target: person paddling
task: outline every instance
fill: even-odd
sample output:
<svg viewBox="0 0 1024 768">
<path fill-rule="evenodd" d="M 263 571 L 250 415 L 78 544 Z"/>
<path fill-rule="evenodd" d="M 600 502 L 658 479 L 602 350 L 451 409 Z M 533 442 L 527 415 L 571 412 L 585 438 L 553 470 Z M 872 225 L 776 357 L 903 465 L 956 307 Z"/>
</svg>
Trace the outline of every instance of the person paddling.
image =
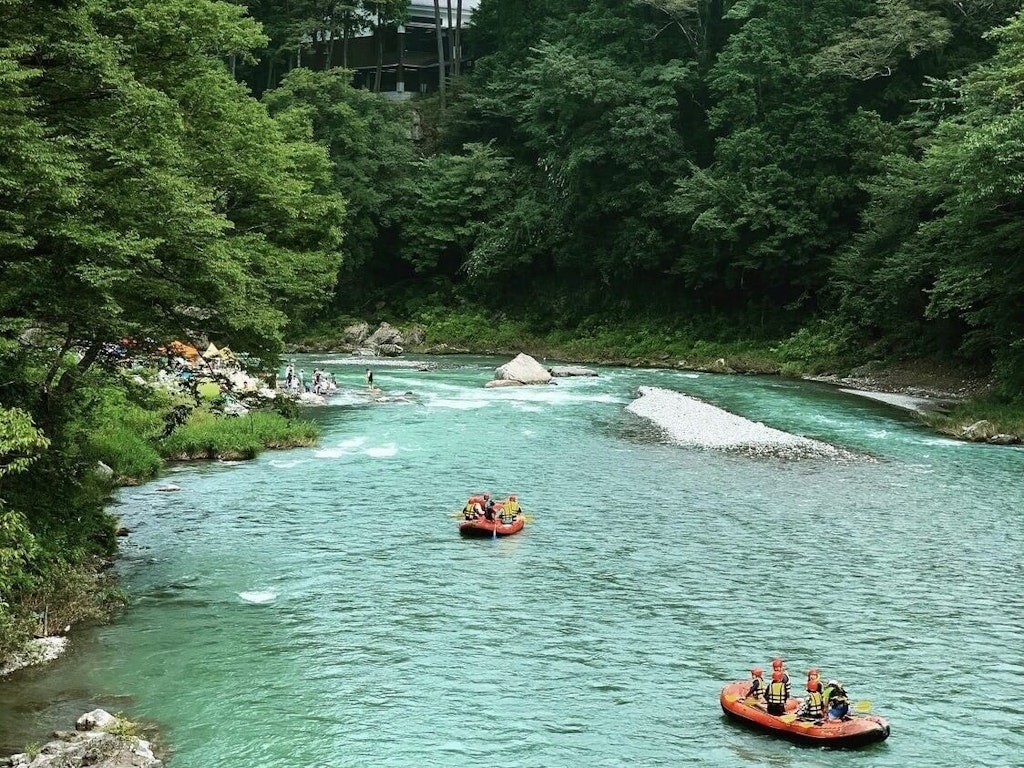
<svg viewBox="0 0 1024 768">
<path fill-rule="evenodd" d="M 773 677 L 775 672 L 779 672 L 782 676 L 782 680 L 785 687 L 785 693 L 786 699 L 790 698 L 791 686 L 790 679 L 785 670 L 784 664 L 784 660 L 780 658 L 777 658 L 772 661 Z"/>
<path fill-rule="evenodd" d="M 823 692 L 823 702 L 830 720 L 841 720 L 850 719 L 848 714 L 850 709 L 848 696 L 841 683 L 834 679 L 830 679 L 825 686 Z"/>
<path fill-rule="evenodd" d="M 806 688 L 808 692 L 807 696 L 797 712 L 797 717 L 804 720 L 819 721 L 823 718 L 825 711 L 824 700 L 822 695 L 820 682 L 815 678 L 808 680 Z"/>
<path fill-rule="evenodd" d="M 502 523 L 507 525 L 513 522 L 522 511 L 520 507 L 515 494 L 511 494 L 503 503 L 500 515 Z"/>
<path fill-rule="evenodd" d="M 764 696 L 766 687 L 763 677 L 764 673 L 760 667 L 755 667 L 750 670 L 752 679 L 751 684 L 746 694 L 747 698 L 755 697 L 759 698 Z"/>
<path fill-rule="evenodd" d="M 772 672 L 772 682 L 768 684 L 765 694 L 766 706 L 768 714 L 778 716 L 785 714 L 785 707 L 788 696 L 788 692 L 787 687 L 783 680 L 783 674 L 780 669 Z"/>
</svg>

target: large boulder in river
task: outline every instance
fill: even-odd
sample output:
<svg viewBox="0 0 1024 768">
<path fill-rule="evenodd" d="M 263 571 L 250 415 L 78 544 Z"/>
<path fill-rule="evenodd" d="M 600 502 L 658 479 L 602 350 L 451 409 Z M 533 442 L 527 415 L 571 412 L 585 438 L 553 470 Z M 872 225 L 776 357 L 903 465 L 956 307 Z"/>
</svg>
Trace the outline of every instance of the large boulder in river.
<svg viewBox="0 0 1024 768">
<path fill-rule="evenodd" d="M 497 368 L 495 372 L 495 381 L 508 381 L 526 385 L 539 384 L 548 384 L 552 378 L 551 374 L 539 363 L 533 358 L 528 355 L 520 353 L 517 357 L 508 363 Z"/>
</svg>

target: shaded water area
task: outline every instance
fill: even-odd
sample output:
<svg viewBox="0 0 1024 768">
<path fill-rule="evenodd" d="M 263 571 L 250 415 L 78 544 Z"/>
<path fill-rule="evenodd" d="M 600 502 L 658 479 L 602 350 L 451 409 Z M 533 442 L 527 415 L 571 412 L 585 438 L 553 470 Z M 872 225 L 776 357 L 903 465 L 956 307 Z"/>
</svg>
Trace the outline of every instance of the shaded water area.
<svg viewBox="0 0 1024 768">
<path fill-rule="evenodd" d="M 267 453 L 253 462 L 180 465 L 166 476 L 184 490 L 158 494 L 155 483 L 121 492 L 117 510 L 131 530 L 119 568 L 136 604 L 115 625 L 73 634 L 73 652 L 47 669 L 22 671 L 1 686 L 3 748 L 16 748 L 97 704 L 157 722 L 173 751 L 171 768 L 291 768 L 301 766 L 797 766 L 1013 765 L 1024 755 L 1024 719 L 1011 687 L 1024 663 L 1023 450 L 955 442 L 933 435 L 899 411 L 818 384 L 652 370 L 601 369 L 598 379 L 564 379 L 550 388 L 482 389 L 501 359 L 444 358 L 435 372 L 375 367 L 376 381 L 389 396 L 411 391 L 411 402 L 371 402 L 363 385 L 365 365 L 330 355 L 301 357 L 306 372 L 319 365 L 335 373 L 343 391 L 329 406 L 307 411 L 324 430 L 318 448 Z M 867 700 L 893 724 L 889 741 L 856 752 L 835 752 L 790 745 L 725 721 L 717 702 L 720 687 L 783 654 L 799 690 L 809 665 L 845 682 L 854 701 Z M 669 446 L 650 425 L 623 410 L 639 385 L 658 385 L 698 396 L 750 419 L 857 451 L 864 461 L 772 460 Z M 515 492 L 534 519 L 519 536 L 497 540 L 460 540 L 451 514 L 472 491 Z"/>
</svg>

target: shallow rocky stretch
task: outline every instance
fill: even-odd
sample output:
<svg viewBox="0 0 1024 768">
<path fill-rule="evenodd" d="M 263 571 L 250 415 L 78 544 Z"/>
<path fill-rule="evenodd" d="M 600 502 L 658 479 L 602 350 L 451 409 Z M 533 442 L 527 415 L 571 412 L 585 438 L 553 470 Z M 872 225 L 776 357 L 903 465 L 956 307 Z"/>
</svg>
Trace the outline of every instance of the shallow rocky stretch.
<svg viewBox="0 0 1024 768">
<path fill-rule="evenodd" d="M 673 391 L 655 387 L 643 386 L 638 389 L 638 398 L 628 405 L 626 410 L 650 420 L 663 429 L 672 441 L 681 445 L 712 449 L 735 450 L 764 455 L 774 455 L 792 458 L 811 457 L 845 459 L 855 457 L 850 452 L 819 441 L 781 431 L 736 415 L 692 397 Z"/>
</svg>

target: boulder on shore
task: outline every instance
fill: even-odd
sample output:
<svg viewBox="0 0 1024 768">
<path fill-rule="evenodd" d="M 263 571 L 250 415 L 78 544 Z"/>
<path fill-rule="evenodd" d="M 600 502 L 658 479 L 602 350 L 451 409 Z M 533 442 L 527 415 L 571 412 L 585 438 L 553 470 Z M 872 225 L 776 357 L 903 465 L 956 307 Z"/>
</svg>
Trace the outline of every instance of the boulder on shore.
<svg viewBox="0 0 1024 768">
<path fill-rule="evenodd" d="M 595 377 L 599 374 L 592 369 L 578 366 L 557 366 L 548 369 L 550 374 L 554 377 Z"/>
<path fill-rule="evenodd" d="M 364 322 L 360 322 L 347 326 L 342 332 L 342 340 L 346 343 L 354 346 L 358 346 L 364 343 L 369 336 L 370 332 L 368 324 Z"/>
<path fill-rule="evenodd" d="M 510 362 L 496 368 L 494 381 L 509 381 L 527 385 L 551 383 L 552 375 L 531 356 L 521 353 Z"/>
<path fill-rule="evenodd" d="M 382 345 L 400 345 L 404 344 L 404 340 L 400 331 L 386 322 L 382 322 L 376 330 L 365 341 L 365 346 L 374 349 Z"/>
</svg>

